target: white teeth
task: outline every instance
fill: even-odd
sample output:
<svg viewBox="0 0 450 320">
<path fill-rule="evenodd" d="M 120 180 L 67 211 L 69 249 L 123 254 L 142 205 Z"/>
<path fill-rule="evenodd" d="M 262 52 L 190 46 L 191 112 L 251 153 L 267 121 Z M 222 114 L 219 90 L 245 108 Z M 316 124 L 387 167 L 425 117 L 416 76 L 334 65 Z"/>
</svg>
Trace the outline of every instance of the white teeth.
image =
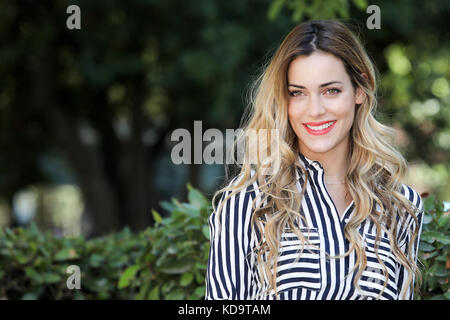
<svg viewBox="0 0 450 320">
<path fill-rule="evenodd" d="M 331 122 L 318 126 L 311 126 L 306 124 L 306 126 L 312 130 L 318 131 L 321 130 L 325 129 L 331 126 L 332 124 L 333 126 L 334 121 L 331 121 Z"/>
</svg>

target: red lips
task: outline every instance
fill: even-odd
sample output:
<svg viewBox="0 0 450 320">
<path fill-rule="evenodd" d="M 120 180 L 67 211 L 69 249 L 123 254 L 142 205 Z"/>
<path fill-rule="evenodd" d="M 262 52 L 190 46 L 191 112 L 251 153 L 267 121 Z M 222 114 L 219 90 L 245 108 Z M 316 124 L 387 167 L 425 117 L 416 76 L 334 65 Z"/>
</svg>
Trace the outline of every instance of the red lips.
<svg viewBox="0 0 450 320">
<path fill-rule="evenodd" d="M 337 121 L 335 120 L 329 120 L 327 121 L 316 122 L 312 122 L 304 123 L 311 126 L 317 126 L 328 123 L 333 121 Z"/>
<path fill-rule="evenodd" d="M 337 120 L 331 120 L 333 121 L 328 121 L 314 122 L 304 123 L 303 125 L 307 131 L 309 133 L 312 135 L 323 135 L 331 131 L 335 124 L 336 124 Z M 313 126 L 317 126 L 325 124 L 332 122 L 333 122 L 330 126 L 324 129 L 320 130 L 313 130 L 307 127 L 307 125 Z"/>
</svg>

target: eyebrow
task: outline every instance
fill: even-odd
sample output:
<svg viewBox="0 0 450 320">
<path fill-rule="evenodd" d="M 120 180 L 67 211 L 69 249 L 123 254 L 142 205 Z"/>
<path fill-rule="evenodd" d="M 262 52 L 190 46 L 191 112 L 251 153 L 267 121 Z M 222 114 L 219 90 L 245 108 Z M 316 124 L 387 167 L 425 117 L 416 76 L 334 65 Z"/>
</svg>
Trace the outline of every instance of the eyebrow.
<svg viewBox="0 0 450 320">
<path fill-rule="evenodd" d="M 332 84 L 337 83 L 344 84 L 340 81 L 329 81 L 331 82 L 324 83 L 318 86 L 321 87 L 319 88 L 325 87 Z M 288 86 L 291 86 L 303 89 L 306 89 L 306 87 L 300 85 L 292 84 L 288 84 Z"/>
</svg>

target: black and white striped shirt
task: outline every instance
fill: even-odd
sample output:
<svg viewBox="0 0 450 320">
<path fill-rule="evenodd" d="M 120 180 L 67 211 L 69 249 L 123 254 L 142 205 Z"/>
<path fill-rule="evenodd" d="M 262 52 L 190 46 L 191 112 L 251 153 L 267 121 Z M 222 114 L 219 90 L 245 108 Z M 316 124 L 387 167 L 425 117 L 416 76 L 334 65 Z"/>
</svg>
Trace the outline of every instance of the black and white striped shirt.
<svg viewBox="0 0 450 320">
<path fill-rule="evenodd" d="M 368 220 L 360 225 L 358 230 L 363 238 L 367 264 L 359 281 L 360 291 L 355 288 L 353 281 L 356 272 L 350 273 L 355 263 L 355 251 L 343 258 L 327 258 L 323 250 L 333 256 L 343 254 L 349 249 L 349 242 L 344 235 L 344 228 L 353 213 L 354 201 L 349 205 L 341 218 L 324 184 L 324 170 L 320 163 L 309 159 L 299 154 L 300 159 L 309 173 L 307 188 L 302 201 L 301 212 L 307 220 L 309 229 L 304 229 L 300 223 L 300 229 L 312 244 L 319 246 L 319 250 L 312 246 L 310 251 L 305 250 L 298 261 L 296 261 L 300 244 L 296 234 L 285 229 L 280 240 L 280 255 L 278 259 L 277 288 L 279 299 L 315 300 L 374 299 L 378 297 L 386 279 L 383 266 L 379 263 L 374 250 L 376 231 L 375 225 Z M 220 234 L 215 221 L 215 211 L 211 215 L 209 220 L 211 244 L 206 277 L 206 299 L 237 299 L 241 300 L 266 299 L 275 299 L 273 292 L 264 294 L 268 282 L 261 283 L 253 249 L 257 243 L 257 236 L 251 232 L 252 201 L 259 192 L 256 182 L 245 190 L 241 191 L 227 200 L 223 207 L 220 218 Z M 401 299 L 400 293 L 408 277 L 408 272 L 397 260 L 391 249 L 388 232 L 383 231 L 378 250 L 379 257 L 383 260 L 388 272 L 388 283 L 380 299 Z M 422 227 L 423 207 L 422 200 L 419 194 L 409 186 L 402 184 L 402 194 L 420 210 L 418 217 L 420 227 L 419 236 Z M 406 225 L 414 224 L 415 220 L 411 219 L 399 225 L 397 242 L 403 251 L 409 242 L 410 233 Z M 300 190 L 303 183 L 303 177 L 297 172 L 297 186 Z M 414 258 L 417 262 L 418 236 L 413 247 Z M 413 292 L 408 287 L 406 298 L 413 299 Z M 227 194 L 222 194 L 221 203 Z"/>
</svg>

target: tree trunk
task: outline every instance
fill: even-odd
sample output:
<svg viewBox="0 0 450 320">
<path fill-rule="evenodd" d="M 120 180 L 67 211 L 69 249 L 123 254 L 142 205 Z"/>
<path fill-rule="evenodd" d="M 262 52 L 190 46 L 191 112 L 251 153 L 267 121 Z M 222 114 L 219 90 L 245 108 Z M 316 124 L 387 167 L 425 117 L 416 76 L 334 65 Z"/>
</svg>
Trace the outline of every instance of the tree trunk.
<svg viewBox="0 0 450 320">
<path fill-rule="evenodd" d="M 69 116 L 63 109 L 64 101 L 58 101 L 54 94 L 55 93 L 53 81 L 57 78 L 50 62 L 57 60 L 47 53 L 30 59 L 30 65 L 31 75 L 34 82 L 33 91 L 30 96 L 30 104 L 40 109 L 42 115 L 54 133 L 54 137 L 63 151 L 68 162 L 74 171 L 83 194 L 86 210 L 92 217 L 93 225 L 92 234 L 86 236 L 94 237 L 110 232 L 118 230 L 120 226 L 119 221 L 119 206 L 113 190 L 110 185 L 101 165 L 99 157 L 96 151 L 83 144 L 78 135 L 77 119 Z"/>
<path fill-rule="evenodd" d="M 129 162 L 128 173 L 124 180 L 127 186 L 126 193 L 126 212 L 122 213 L 126 215 L 122 219 L 133 231 L 137 231 L 149 225 L 152 221 L 149 207 L 151 195 L 150 193 L 149 172 L 149 165 L 147 153 L 147 149 L 143 142 L 144 116 L 142 108 L 145 97 L 146 88 L 144 86 L 144 78 L 140 76 L 136 76 L 131 83 L 130 89 L 132 89 L 130 94 L 131 98 L 130 114 L 131 140 L 128 158 Z"/>
</svg>

